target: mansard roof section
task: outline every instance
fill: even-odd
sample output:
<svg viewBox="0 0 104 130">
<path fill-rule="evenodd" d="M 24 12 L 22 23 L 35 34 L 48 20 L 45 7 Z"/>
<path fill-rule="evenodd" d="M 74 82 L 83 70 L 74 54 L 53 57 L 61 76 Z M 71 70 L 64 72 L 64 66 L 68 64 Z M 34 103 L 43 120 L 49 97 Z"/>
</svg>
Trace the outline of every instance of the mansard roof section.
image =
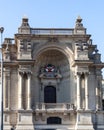
<svg viewBox="0 0 104 130">
<path fill-rule="evenodd" d="M 20 27 L 18 29 L 18 33 L 16 34 L 23 34 L 38 35 L 87 35 L 86 32 L 86 28 L 83 27 L 82 20 L 80 16 L 76 19 L 75 27 L 73 28 L 32 28 L 30 27 L 28 22 L 28 18 L 24 17 L 26 18 L 22 18 L 22 23 Z"/>
</svg>

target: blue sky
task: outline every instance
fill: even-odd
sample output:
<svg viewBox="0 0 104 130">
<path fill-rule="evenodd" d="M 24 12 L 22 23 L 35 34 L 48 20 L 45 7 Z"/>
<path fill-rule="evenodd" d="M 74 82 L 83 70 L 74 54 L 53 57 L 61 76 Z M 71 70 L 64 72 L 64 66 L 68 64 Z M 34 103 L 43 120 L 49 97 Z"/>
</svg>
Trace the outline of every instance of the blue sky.
<svg viewBox="0 0 104 130">
<path fill-rule="evenodd" d="M 54 27 L 65 28 L 73 28 L 75 24 L 75 21 L 78 15 L 80 15 L 81 16 L 83 20 L 83 24 L 87 29 L 87 33 L 92 35 L 93 43 L 93 44 L 97 44 L 99 52 L 102 54 L 102 61 L 104 61 L 104 32 L 103 34 L 104 26 L 104 0 L 58 0 L 12 0 L 1 0 L 0 3 L 0 26 L 3 26 L 5 29 L 4 34 L 4 38 L 7 37 L 14 37 L 14 34 L 17 33 L 18 28 L 21 24 L 21 20 L 23 16 L 27 16 L 29 19 L 30 26 L 35 28 L 36 27 L 49 27 L 56 28 Z"/>
</svg>

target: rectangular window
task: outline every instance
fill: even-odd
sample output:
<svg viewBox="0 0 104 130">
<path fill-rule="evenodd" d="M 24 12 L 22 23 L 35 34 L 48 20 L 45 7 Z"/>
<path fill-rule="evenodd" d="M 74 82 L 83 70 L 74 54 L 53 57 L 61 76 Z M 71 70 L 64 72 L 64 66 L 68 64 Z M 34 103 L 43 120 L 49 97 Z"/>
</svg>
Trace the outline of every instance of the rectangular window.
<svg viewBox="0 0 104 130">
<path fill-rule="evenodd" d="M 102 108 L 104 111 L 104 98 L 102 101 Z"/>
</svg>

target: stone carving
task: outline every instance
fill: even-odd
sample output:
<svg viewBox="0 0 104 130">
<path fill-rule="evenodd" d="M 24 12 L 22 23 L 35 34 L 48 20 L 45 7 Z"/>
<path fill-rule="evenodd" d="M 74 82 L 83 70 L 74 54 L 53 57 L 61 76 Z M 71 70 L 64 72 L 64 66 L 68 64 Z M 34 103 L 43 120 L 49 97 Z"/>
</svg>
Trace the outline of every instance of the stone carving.
<svg viewBox="0 0 104 130">
<path fill-rule="evenodd" d="M 27 65 L 20 65 L 19 72 L 19 74 L 24 75 L 24 74 L 29 75 L 33 74 L 32 73 L 31 70 L 31 66 Z"/>
<path fill-rule="evenodd" d="M 76 23 L 75 27 L 78 28 L 83 28 L 82 19 L 79 15 L 77 19 L 76 18 Z"/>
<path fill-rule="evenodd" d="M 76 43 L 76 49 L 81 51 L 88 50 L 88 44 L 84 43 L 79 44 L 81 43 Z"/>
<path fill-rule="evenodd" d="M 44 86 L 51 85 L 55 86 L 56 88 L 57 86 L 57 90 L 58 88 L 59 90 L 58 85 L 60 82 L 60 78 L 61 80 L 62 76 L 59 72 L 59 68 L 58 70 L 54 65 L 50 64 L 47 65 L 43 67 L 41 67 L 39 76 L 42 86 L 41 85 L 41 90 L 43 90 Z"/>
<path fill-rule="evenodd" d="M 62 78 L 61 74 L 60 74 L 58 69 L 53 65 L 51 64 L 49 64 L 43 67 L 41 67 L 39 78 L 54 78 L 58 79 Z"/>
<path fill-rule="evenodd" d="M 52 38 L 48 38 L 48 42 L 52 43 L 57 42 L 58 42 L 58 38 L 54 37 L 50 37 Z"/>
<path fill-rule="evenodd" d="M 21 40 L 20 43 L 20 51 L 30 51 L 31 49 L 31 42 L 27 40 Z"/>
</svg>

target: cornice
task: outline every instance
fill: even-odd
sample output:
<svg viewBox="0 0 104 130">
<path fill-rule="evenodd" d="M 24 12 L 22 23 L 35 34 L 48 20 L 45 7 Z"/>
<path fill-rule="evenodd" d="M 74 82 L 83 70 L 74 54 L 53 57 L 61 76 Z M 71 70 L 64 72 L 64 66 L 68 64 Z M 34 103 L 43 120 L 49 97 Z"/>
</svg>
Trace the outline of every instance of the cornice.
<svg viewBox="0 0 104 130">
<path fill-rule="evenodd" d="M 36 60 L 17 60 L 15 61 L 4 61 L 3 64 L 4 67 L 12 66 L 25 65 L 34 65 L 35 61 Z"/>
<path fill-rule="evenodd" d="M 93 61 L 89 60 L 74 60 L 71 65 L 73 66 L 73 67 L 77 65 L 80 66 L 81 65 L 86 66 L 87 65 L 88 66 L 93 64 Z"/>
<path fill-rule="evenodd" d="M 100 62 L 102 63 L 95 63 L 91 65 L 97 68 L 104 68 L 104 63 Z"/>
<path fill-rule="evenodd" d="M 76 65 L 79 66 L 89 66 L 99 68 L 104 68 L 104 63 L 100 62 L 102 63 L 94 63 L 93 61 L 89 60 L 74 60 L 71 65 L 73 66 L 71 67 L 75 67 Z"/>
</svg>

